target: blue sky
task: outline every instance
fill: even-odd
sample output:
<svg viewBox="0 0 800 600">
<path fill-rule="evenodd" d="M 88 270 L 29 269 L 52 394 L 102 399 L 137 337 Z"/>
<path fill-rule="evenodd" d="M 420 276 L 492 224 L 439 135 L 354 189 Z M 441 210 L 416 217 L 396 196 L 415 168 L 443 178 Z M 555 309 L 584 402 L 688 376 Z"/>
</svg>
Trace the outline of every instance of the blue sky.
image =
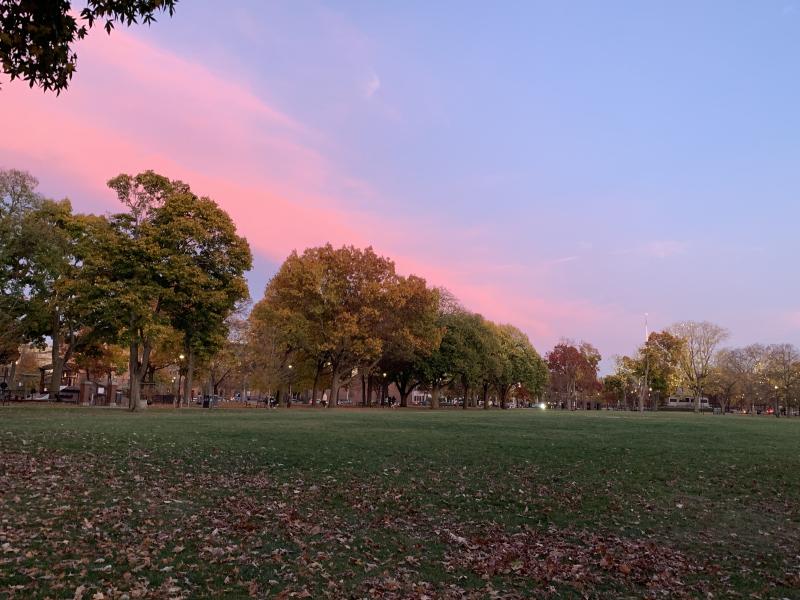
<svg viewBox="0 0 800 600">
<path fill-rule="evenodd" d="M 562 336 L 592 341 L 605 356 L 631 351 L 641 337 L 644 311 L 655 329 L 683 319 L 712 320 L 732 330 L 731 343 L 800 341 L 800 284 L 796 275 L 800 133 L 800 2 L 403 2 L 231 2 L 181 1 L 172 20 L 110 36 L 79 48 L 79 69 L 67 100 L 57 107 L 70 117 L 89 111 L 118 137 L 136 139 L 135 147 L 107 150 L 128 155 L 131 164 L 163 164 L 194 184 L 199 179 L 234 216 L 256 251 L 255 296 L 290 249 L 323 242 L 369 244 L 398 260 L 398 265 L 451 288 L 468 306 L 494 319 L 520 324 L 543 353 Z M 89 171 L 79 172 L 38 151 L 0 143 L 0 162 L 36 171 L 48 193 L 71 196 L 78 207 L 114 204 Z M 131 44 L 124 61 L 137 61 L 160 76 L 137 86 L 127 63 L 114 69 L 117 91 L 103 87 L 115 38 Z M 159 123 L 152 131 L 137 131 L 118 123 L 120 115 Z M 243 187 L 275 186 L 269 197 L 243 193 Z M 191 152 L 168 154 L 176 139 L 191 141 Z M 50 98 L 33 110 L 54 111 Z M 296 215 L 324 214 L 319 223 Z M 262 117 L 267 108 L 281 117 Z"/>
</svg>

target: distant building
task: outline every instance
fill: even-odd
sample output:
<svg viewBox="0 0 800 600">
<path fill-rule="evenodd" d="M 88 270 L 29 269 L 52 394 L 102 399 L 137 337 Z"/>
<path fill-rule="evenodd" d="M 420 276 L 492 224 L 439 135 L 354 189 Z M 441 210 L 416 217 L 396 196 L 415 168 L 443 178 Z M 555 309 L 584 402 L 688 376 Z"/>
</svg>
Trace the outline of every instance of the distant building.
<svg viewBox="0 0 800 600">
<path fill-rule="evenodd" d="M 689 391 L 682 389 L 678 389 L 675 393 L 668 398 L 666 406 L 670 408 L 685 408 L 690 409 L 695 407 L 695 396 Z M 711 407 L 708 397 L 700 397 L 700 407 L 706 409 Z"/>
</svg>

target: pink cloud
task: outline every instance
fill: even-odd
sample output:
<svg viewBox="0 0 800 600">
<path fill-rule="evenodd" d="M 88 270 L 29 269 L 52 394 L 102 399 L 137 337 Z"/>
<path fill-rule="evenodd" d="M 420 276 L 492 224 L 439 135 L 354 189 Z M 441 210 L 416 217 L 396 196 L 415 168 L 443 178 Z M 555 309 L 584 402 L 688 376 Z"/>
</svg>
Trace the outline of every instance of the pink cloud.
<svg viewBox="0 0 800 600">
<path fill-rule="evenodd" d="M 365 181 L 341 171 L 328 156 L 335 155 L 336 144 L 259 97 L 247 87 L 181 57 L 148 44 L 121 30 L 111 36 L 92 35 L 79 47 L 80 68 L 69 90 L 58 98 L 18 83 L 6 84 L 0 92 L 0 164 L 41 170 L 60 181 L 81 209 L 81 195 L 107 198 L 106 211 L 119 210 L 115 198 L 105 187 L 105 181 L 119 172 L 136 172 L 150 168 L 189 182 L 198 193 L 214 197 L 232 216 L 255 250 L 277 262 L 290 251 L 324 243 L 372 245 L 380 252 L 395 258 L 401 271 L 419 273 L 432 284 L 448 287 L 469 307 L 492 319 L 514 323 L 526 330 L 542 352 L 564 335 L 581 338 L 613 320 L 625 319 L 614 307 L 597 307 L 581 300 L 565 300 L 547 293 L 547 273 L 575 259 L 512 263 L 492 252 L 491 232 L 480 229 L 443 231 L 441 222 L 426 222 L 423 216 L 387 216 L 384 208 L 394 204 Z"/>
</svg>

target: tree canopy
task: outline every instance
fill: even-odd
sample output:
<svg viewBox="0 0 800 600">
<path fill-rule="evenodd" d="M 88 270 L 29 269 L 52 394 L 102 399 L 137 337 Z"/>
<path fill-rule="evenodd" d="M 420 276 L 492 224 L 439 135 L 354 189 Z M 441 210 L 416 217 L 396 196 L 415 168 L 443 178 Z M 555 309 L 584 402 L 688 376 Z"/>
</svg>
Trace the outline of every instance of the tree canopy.
<svg viewBox="0 0 800 600">
<path fill-rule="evenodd" d="M 77 15 L 70 0 L 0 0 L 0 62 L 3 70 L 12 80 L 20 78 L 47 91 L 59 93 L 67 88 L 77 68 L 77 55 L 74 49 L 75 42 L 86 37 L 91 29 L 99 22 L 109 35 L 117 24 L 128 26 L 139 22 L 150 25 L 159 13 L 173 15 L 178 0 L 86 0 L 85 5 Z"/>
</svg>

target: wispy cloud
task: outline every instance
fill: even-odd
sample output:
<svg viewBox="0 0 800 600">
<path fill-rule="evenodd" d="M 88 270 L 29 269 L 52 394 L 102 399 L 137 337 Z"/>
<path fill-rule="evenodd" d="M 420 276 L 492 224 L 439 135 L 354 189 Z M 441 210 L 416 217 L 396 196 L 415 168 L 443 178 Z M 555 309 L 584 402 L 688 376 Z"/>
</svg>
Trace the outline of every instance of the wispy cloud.
<svg viewBox="0 0 800 600">
<path fill-rule="evenodd" d="M 381 83 L 380 79 L 376 73 L 372 72 L 368 80 L 364 85 L 364 94 L 367 99 L 371 99 L 381 88 Z"/>
<path fill-rule="evenodd" d="M 637 246 L 612 252 L 615 255 L 635 255 L 663 259 L 679 255 L 685 254 L 689 247 L 688 242 L 676 240 L 655 240 Z"/>
<path fill-rule="evenodd" d="M 557 265 L 572 262 L 579 260 L 580 256 L 565 256 L 547 261 L 547 265 Z"/>
<path fill-rule="evenodd" d="M 645 252 L 657 258 L 665 258 L 677 255 L 684 254 L 688 248 L 688 244 L 685 242 L 673 240 L 661 240 L 657 241 L 652 241 L 645 246 Z"/>
</svg>

